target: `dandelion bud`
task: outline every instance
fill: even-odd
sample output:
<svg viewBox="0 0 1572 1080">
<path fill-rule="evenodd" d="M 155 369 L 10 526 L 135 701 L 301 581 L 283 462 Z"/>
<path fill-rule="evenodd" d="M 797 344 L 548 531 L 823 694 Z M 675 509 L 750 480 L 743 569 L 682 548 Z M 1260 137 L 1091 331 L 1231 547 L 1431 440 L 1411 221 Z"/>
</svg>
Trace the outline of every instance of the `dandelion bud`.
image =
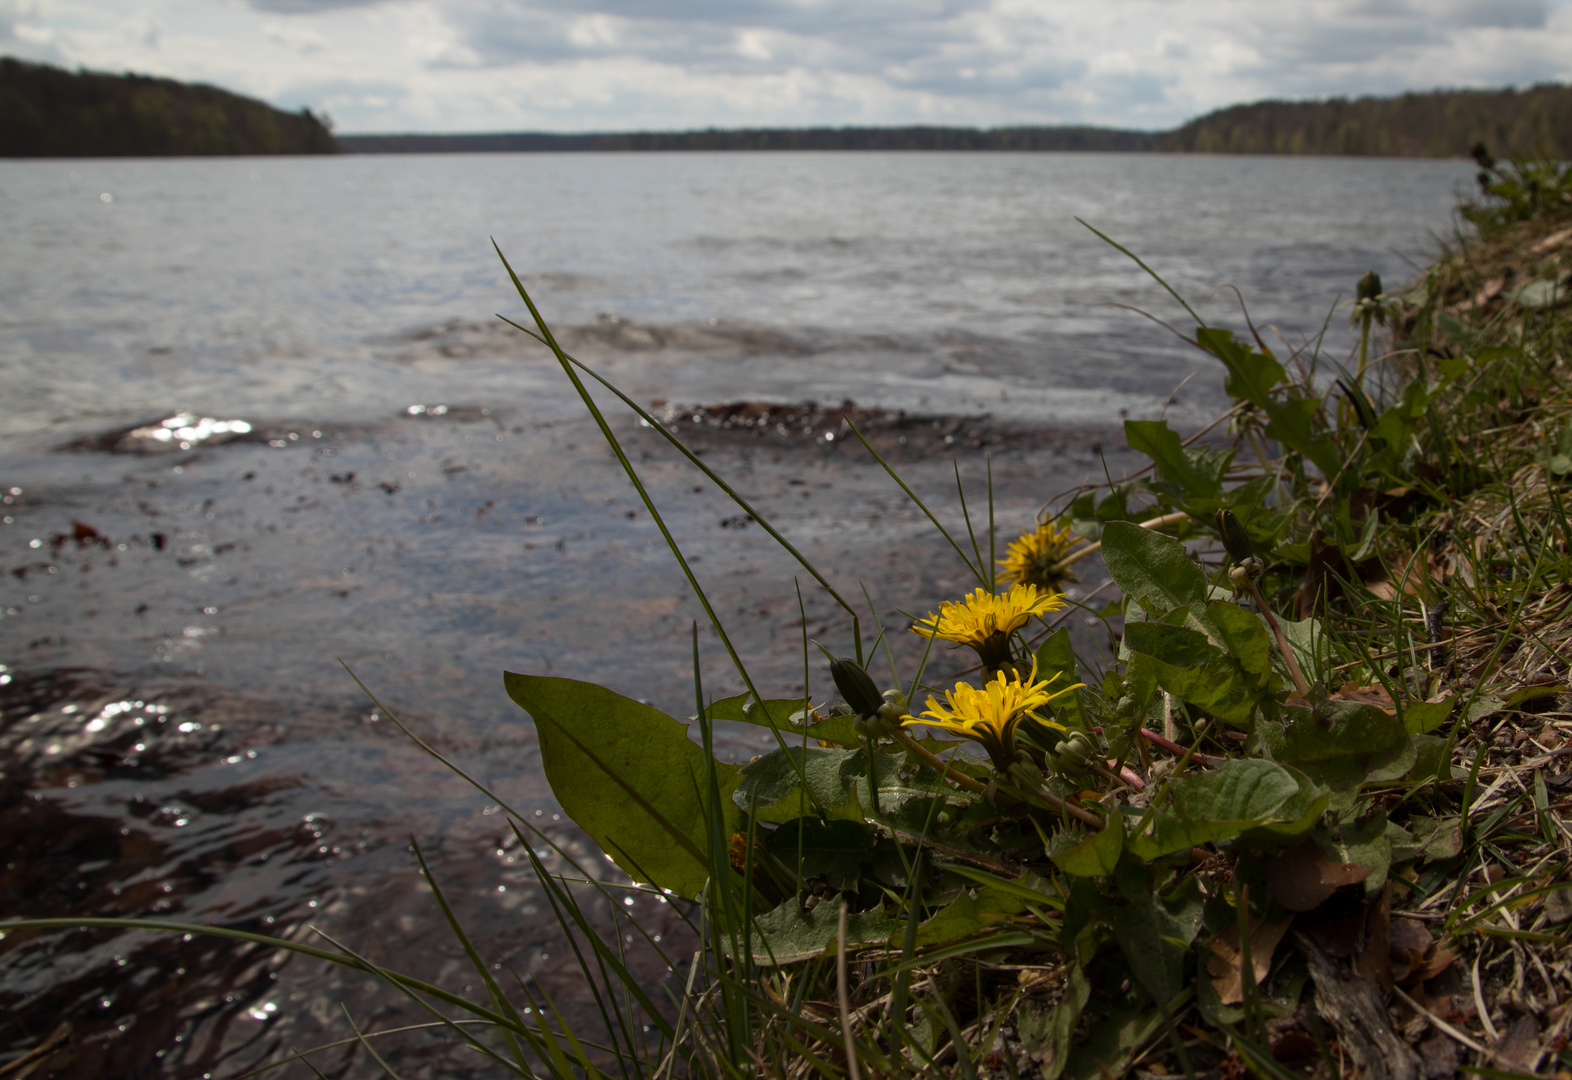
<svg viewBox="0 0 1572 1080">
<path fill-rule="evenodd" d="M 1061 774 L 1081 772 L 1091 758 L 1093 748 L 1089 736 L 1082 732 L 1075 732 L 1055 746 L 1054 755 L 1055 770 Z"/>
<path fill-rule="evenodd" d="M 1381 278 L 1375 271 L 1371 270 L 1363 274 L 1358 280 L 1356 288 L 1356 299 L 1360 301 L 1367 301 L 1374 300 L 1380 296 L 1383 291 Z"/>
<path fill-rule="evenodd" d="M 832 678 L 838 690 L 848 705 L 861 717 L 873 717 L 885 703 L 875 683 L 863 667 L 850 658 L 835 658 L 830 665 Z"/>
<path fill-rule="evenodd" d="M 1007 776 L 1010 782 L 1017 787 L 1029 792 L 1034 792 L 1041 789 L 1043 780 L 1042 773 L 1031 761 L 1026 755 L 1022 754 L 1007 770 Z"/>
<path fill-rule="evenodd" d="M 1237 564 L 1241 564 L 1253 557 L 1253 549 L 1247 531 L 1232 512 L 1225 508 L 1217 511 L 1217 521 L 1223 544 L 1230 558 Z"/>
</svg>

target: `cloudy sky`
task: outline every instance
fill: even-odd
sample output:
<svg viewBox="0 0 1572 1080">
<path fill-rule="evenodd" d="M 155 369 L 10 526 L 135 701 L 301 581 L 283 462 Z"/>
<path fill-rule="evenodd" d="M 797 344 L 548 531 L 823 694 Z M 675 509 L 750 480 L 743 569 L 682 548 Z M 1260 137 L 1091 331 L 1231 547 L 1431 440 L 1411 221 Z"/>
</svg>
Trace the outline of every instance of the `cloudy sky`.
<svg viewBox="0 0 1572 1080">
<path fill-rule="evenodd" d="M 0 0 L 0 52 L 66 66 L 156 74 L 216 84 L 288 107 L 329 112 L 341 132 L 539 130 L 572 131 L 802 125 L 1084 123 L 1158 129 L 1223 105 L 1269 97 L 1383 94 L 1442 86 L 1501 86 L 1572 80 L 1572 0 L 710 0 L 76 0 Z"/>
</svg>

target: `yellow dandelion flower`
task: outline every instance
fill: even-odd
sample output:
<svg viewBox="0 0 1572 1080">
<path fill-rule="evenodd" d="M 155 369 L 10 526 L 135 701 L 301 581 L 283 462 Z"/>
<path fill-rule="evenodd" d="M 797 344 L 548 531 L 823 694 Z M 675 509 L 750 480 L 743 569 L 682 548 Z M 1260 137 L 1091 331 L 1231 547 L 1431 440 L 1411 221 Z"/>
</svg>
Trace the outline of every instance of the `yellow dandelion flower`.
<svg viewBox="0 0 1572 1080">
<path fill-rule="evenodd" d="M 960 602 L 942 601 L 937 616 L 931 613 L 912 627 L 912 632 L 924 637 L 947 640 L 974 648 L 988 668 L 996 669 L 1009 661 L 1008 636 L 1027 624 L 1032 617 L 1046 614 L 1064 607 L 1063 594 L 1049 593 L 1034 586 L 1017 584 L 1000 595 L 978 588 Z"/>
<path fill-rule="evenodd" d="M 1075 580 L 1073 575 L 1061 565 L 1081 539 L 1072 535 L 1068 526 L 1057 527 L 1050 522 L 1042 522 L 1032 531 L 1026 532 L 1008 546 L 1006 559 L 1000 562 L 1002 580 L 1025 585 L 1033 585 L 1050 592 L 1057 590 L 1066 582 Z"/>
<path fill-rule="evenodd" d="M 1029 676 L 1023 679 L 1018 672 L 999 672 L 980 689 L 962 681 L 944 693 L 943 703 L 931 695 L 927 700 L 927 709 L 918 717 L 912 717 L 909 722 L 925 724 L 980 743 L 987 752 L 996 770 L 1007 771 L 1017 758 L 1015 731 L 1027 715 L 1062 731 L 1064 727 L 1037 715 L 1034 710 L 1082 684 L 1077 684 L 1050 692 L 1048 686 L 1058 678 L 1058 673 L 1045 680 L 1039 680 L 1035 661 Z"/>
</svg>

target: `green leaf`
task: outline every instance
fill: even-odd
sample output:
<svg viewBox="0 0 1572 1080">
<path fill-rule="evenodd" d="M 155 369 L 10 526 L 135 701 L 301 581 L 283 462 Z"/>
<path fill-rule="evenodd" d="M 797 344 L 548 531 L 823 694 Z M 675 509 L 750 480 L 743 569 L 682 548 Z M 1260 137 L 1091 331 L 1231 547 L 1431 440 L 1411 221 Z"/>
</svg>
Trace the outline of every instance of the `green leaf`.
<svg viewBox="0 0 1572 1080">
<path fill-rule="evenodd" d="M 1128 859 L 1120 863 L 1115 872 L 1119 893 L 1125 905 L 1113 909 L 1111 921 L 1120 946 L 1140 984 L 1158 1001 L 1167 1001 L 1179 993 L 1183 986 L 1184 966 L 1189 940 L 1166 909 L 1159 905 L 1151 889 L 1148 868 L 1136 860 Z"/>
<path fill-rule="evenodd" d="M 1442 725 L 1449 718 L 1456 703 L 1455 698 L 1449 697 L 1439 702 L 1418 702 L 1404 706 L 1403 712 L 1403 722 L 1409 734 L 1420 735 L 1427 734 Z"/>
<path fill-rule="evenodd" d="M 1204 601 L 1207 596 L 1207 579 L 1200 567 L 1192 560 L 1183 544 L 1172 538 L 1128 522 L 1113 521 L 1104 528 L 1102 555 L 1110 574 L 1120 589 L 1150 612 L 1161 614 L 1197 601 Z"/>
<path fill-rule="evenodd" d="M 1283 766 L 1299 785 L 1299 791 L 1274 813 L 1273 820 L 1245 831 L 1241 836 L 1247 842 L 1265 845 L 1275 845 L 1289 842 L 1305 835 L 1315 826 L 1329 806 L 1331 793 L 1329 789 L 1313 780 L 1306 774 L 1290 766 Z"/>
<path fill-rule="evenodd" d="M 766 822 L 786 822 L 812 812 L 815 803 L 829 813 L 845 807 L 852 799 L 852 781 L 846 766 L 862 756 L 859 750 L 808 746 L 775 750 L 742 767 L 732 797 L 733 803 L 742 810 L 753 808 L 758 820 Z M 804 794 L 798 775 L 806 779 L 808 791 Z"/>
<path fill-rule="evenodd" d="M 1423 862 L 1441 861 L 1453 858 L 1461 852 L 1463 844 L 1463 836 L 1460 819 L 1456 817 L 1442 818 L 1417 817 L 1410 820 L 1410 827 L 1420 846 L 1418 857 Z"/>
<path fill-rule="evenodd" d="M 1212 600 L 1201 608 L 1192 604 L 1192 621 L 1216 645 L 1238 661 L 1241 669 L 1259 677 L 1262 687 L 1273 681 L 1275 646 L 1261 617 L 1232 602 Z"/>
<path fill-rule="evenodd" d="M 1228 373 L 1225 379 L 1225 392 L 1231 397 L 1250 401 L 1264 409 L 1272 400 L 1272 389 L 1287 381 L 1287 372 L 1275 359 L 1252 349 L 1237 340 L 1232 332 L 1221 328 L 1204 328 L 1197 331 L 1197 343 L 1224 363 Z"/>
<path fill-rule="evenodd" d="M 1056 836 L 1048 852 L 1050 858 L 1063 872 L 1080 877 L 1099 877 L 1109 875 L 1118 863 L 1124 848 L 1125 839 L 1122 815 L 1114 815 L 1102 830 L 1089 834 L 1078 828 L 1065 829 Z"/>
<path fill-rule="evenodd" d="M 509 673 L 504 673 L 506 692 L 535 720 L 545 775 L 564 811 L 628 874 L 689 898 L 698 895 L 709 876 L 704 792 L 708 762 L 702 749 L 688 737 L 688 727 L 658 710 L 595 685 L 567 679 Z M 736 765 L 715 763 L 722 799 L 721 815 L 729 834 L 739 827 L 742 814 L 728 799 L 740 779 Z"/>
<path fill-rule="evenodd" d="M 755 963 L 783 965 L 834 953 L 838 934 L 838 900 L 831 899 L 817 905 L 810 911 L 804 912 L 800 901 L 794 896 L 754 921 L 753 954 Z M 847 945 L 862 945 L 888 942 L 897 925 L 881 908 L 848 914 Z"/>
<path fill-rule="evenodd" d="M 1255 758 L 1230 760 L 1216 770 L 1182 776 L 1169 783 L 1172 804 L 1153 808 L 1141 829 L 1126 839 L 1127 849 L 1146 862 L 1191 847 L 1235 837 L 1252 828 L 1280 820 L 1279 813 L 1299 791 L 1299 783 L 1287 770 L 1271 761 Z"/>
<path fill-rule="evenodd" d="M 1198 330 L 1197 341 L 1201 347 L 1219 358 L 1228 370 L 1224 388 L 1232 398 L 1250 400 L 1262 409 L 1269 421 L 1266 434 L 1313 463 L 1329 479 L 1338 474 L 1341 465 L 1336 444 L 1316 435 L 1315 416 L 1320 404 L 1319 399 L 1281 396 L 1277 388 L 1288 381 L 1287 373 L 1277 361 L 1237 340 L 1230 331 L 1214 328 Z"/>
<path fill-rule="evenodd" d="M 1273 761 L 1294 766 L 1331 791 L 1330 809 L 1335 813 L 1346 813 L 1352 806 L 1362 783 L 1385 770 L 1401 766 L 1399 777 L 1411 767 L 1416 752 L 1403 724 L 1376 706 L 1345 702 L 1332 702 L 1316 706 L 1315 710 L 1285 706 L 1280 720 L 1259 722 L 1255 733 Z"/>
<path fill-rule="evenodd" d="M 1160 476 L 1180 486 L 1185 494 L 1214 497 L 1221 494 L 1223 476 L 1234 455 L 1186 450 L 1178 433 L 1169 427 L 1164 420 L 1148 421 L 1126 420 L 1124 425 L 1127 441 L 1131 448 L 1152 458 Z"/>
<path fill-rule="evenodd" d="M 1077 663 L 1071 644 L 1068 628 L 1062 627 L 1050 634 L 1037 649 L 1036 658 L 1040 679 L 1051 679 L 1050 689 L 1067 687 L 1083 681 L 1079 676 Z M 1074 690 L 1055 700 L 1051 705 L 1056 721 L 1074 730 L 1088 730 L 1092 726 L 1080 690 Z"/>
<path fill-rule="evenodd" d="M 1392 843 L 1387 831 L 1388 820 L 1385 811 L 1378 811 L 1361 820 L 1339 822 L 1336 826 L 1329 828 L 1323 826 L 1315 830 L 1314 837 L 1332 862 L 1357 865 L 1369 868 L 1371 873 L 1364 881 L 1366 897 L 1374 897 L 1386 882 L 1392 859 Z"/>
<path fill-rule="evenodd" d="M 1074 1080 L 1103 1080 L 1110 1076 L 1123 1076 L 1137 1050 L 1148 1043 L 1162 1030 L 1163 1014 L 1147 1000 L 1138 1002 L 1120 1002 L 1094 1018 L 1083 1036 L 1077 1036 L 1067 1062 L 1064 1075 Z M 1171 1016 L 1180 1002 L 1172 1001 L 1168 1005 Z"/>
<path fill-rule="evenodd" d="M 800 872 L 803 878 L 822 878 L 832 888 L 838 890 L 853 888 L 860 877 L 863 863 L 874 855 L 875 832 L 863 822 L 838 820 L 822 823 L 812 818 L 799 818 L 787 822 L 768 836 L 767 849 L 789 867 L 796 862 L 800 850 L 802 860 Z"/>
<path fill-rule="evenodd" d="M 1271 686 L 1262 675 L 1245 672 L 1238 661 L 1222 652 L 1199 631 L 1153 622 L 1139 622 L 1126 624 L 1124 642 L 1131 654 L 1151 657 L 1153 676 L 1163 689 L 1211 714 L 1236 725 L 1248 726 L 1253 720 L 1262 692 Z"/>
<path fill-rule="evenodd" d="M 964 889 L 957 898 L 919 926 L 917 936 L 917 946 L 927 948 L 933 948 L 968 939 L 1004 926 L 1013 918 L 1027 913 L 1027 901 L 1012 893 L 991 887 L 981 887 L 974 896 Z"/>
</svg>

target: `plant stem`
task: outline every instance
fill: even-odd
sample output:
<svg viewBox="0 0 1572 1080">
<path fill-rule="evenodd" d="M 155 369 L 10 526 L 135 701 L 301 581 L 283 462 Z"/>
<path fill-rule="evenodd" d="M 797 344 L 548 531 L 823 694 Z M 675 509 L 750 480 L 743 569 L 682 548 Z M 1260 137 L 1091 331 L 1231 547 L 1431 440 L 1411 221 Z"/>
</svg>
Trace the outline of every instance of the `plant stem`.
<svg viewBox="0 0 1572 1080">
<path fill-rule="evenodd" d="M 1284 658 L 1295 684 L 1296 689 L 1301 698 L 1309 699 L 1309 687 L 1300 669 L 1294 654 L 1278 622 L 1263 598 L 1256 583 L 1252 581 L 1249 586 L 1258 609 L 1266 620 L 1275 637 L 1280 652 Z"/>
</svg>

